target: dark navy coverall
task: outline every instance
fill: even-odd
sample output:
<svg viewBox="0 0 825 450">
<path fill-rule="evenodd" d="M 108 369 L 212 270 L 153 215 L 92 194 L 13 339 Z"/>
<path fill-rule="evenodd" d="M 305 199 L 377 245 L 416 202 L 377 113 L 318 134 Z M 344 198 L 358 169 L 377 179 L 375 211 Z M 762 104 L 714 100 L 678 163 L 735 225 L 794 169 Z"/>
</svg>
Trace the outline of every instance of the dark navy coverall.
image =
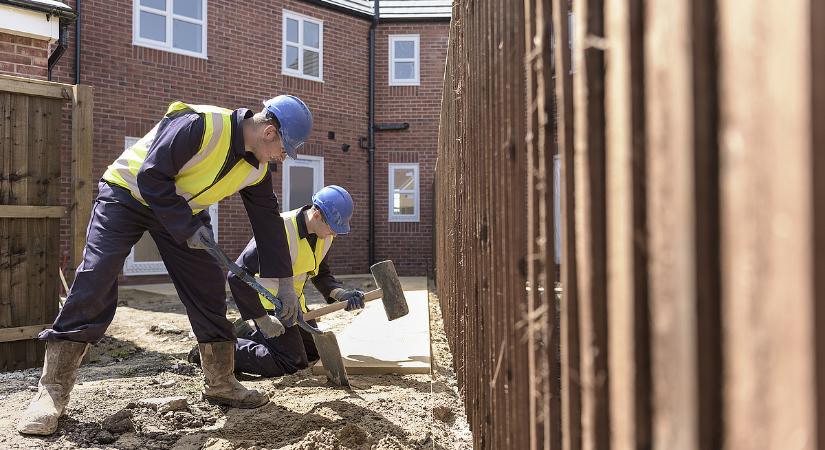
<svg viewBox="0 0 825 450">
<path fill-rule="evenodd" d="M 317 360 L 319 356 L 311 335 L 296 326 L 286 328 L 285 333 L 280 336 L 267 339 L 257 330 L 247 336 L 237 338 L 235 357 L 236 371 L 262 375 L 266 377 L 273 377 L 291 374 L 308 367 L 308 362 Z M 265 311 L 256 291 L 230 272 L 228 278 L 230 288 L 243 320 L 253 319 L 271 311 Z M 319 264 L 318 274 L 312 278 L 312 282 L 329 303 L 335 302 L 329 296 L 333 289 L 344 287 L 331 273 L 325 257 Z M 253 276 L 258 272 L 258 250 L 255 239 L 252 239 L 236 261 L 238 265 Z M 302 208 L 297 220 L 298 239 L 307 239 L 314 252 L 317 241 L 317 235 L 308 233 L 304 212 L 312 206 L 308 205 Z M 315 328 L 315 320 L 306 322 Z"/>
<path fill-rule="evenodd" d="M 205 123 L 203 117 L 193 112 L 186 112 L 170 117 L 164 117 L 137 177 L 140 192 L 149 207 L 138 202 L 127 189 L 101 181 L 88 228 L 84 253 L 65 304 L 51 328 L 39 333 L 42 340 L 61 339 L 92 343 L 98 342 L 113 319 L 117 304 L 117 279 L 126 257 L 146 230 L 156 243 L 167 270 L 186 309 L 189 320 L 198 342 L 205 343 L 235 340 L 233 327 L 226 318 L 225 275 L 218 263 L 204 250 L 190 249 L 185 242 L 202 223 L 211 228 L 207 211 L 194 215 L 185 200 L 175 193 L 174 177 L 181 168 L 200 148 Z M 240 191 L 254 234 L 261 245 L 261 276 L 269 278 L 289 277 L 293 272 L 283 222 L 278 211 L 278 202 L 272 190 L 271 175 L 268 171 L 261 182 Z M 260 162 L 245 149 L 242 127 L 243 119 L 251 117 L 253 112 L 244 108 L 232 112 L 231 141 L 228 159 L 217 179 L 221 178 L 243 159 L 258 168 Z"/>
</svg>

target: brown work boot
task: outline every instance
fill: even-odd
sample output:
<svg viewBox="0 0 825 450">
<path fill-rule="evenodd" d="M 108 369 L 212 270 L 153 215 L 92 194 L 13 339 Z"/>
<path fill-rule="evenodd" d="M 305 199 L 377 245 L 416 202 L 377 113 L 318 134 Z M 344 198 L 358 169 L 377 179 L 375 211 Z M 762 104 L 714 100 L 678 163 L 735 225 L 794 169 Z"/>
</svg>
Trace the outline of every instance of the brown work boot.
<svg viewBox="0 0 825 450">
<path fill-rule="evenodd" d="M 69 401 L 71 391 L 76 381 L 77 370 L 89 346 L 88 344 L 64 340 L 47 341 L 44 365 L 38 391 L 18 421 L 17 429 L 21 434 L 40 435 L 51 435 L 56 431 L 59 418 L 63 413 Z"/>
<path fill-rule="evenodd" d="M 268 403 L 269 399 L 267 394 L 254 390 L 247 389 L 234 377 L 234 363 L 235 341 L 225 341 L 212 343 L 198 343 L 201 359 L 201 364 L 205 380 L 205 385 L 203 396 L 206 400 L 231 407 L 249 409 L 260 407 Z"/>
</svg>

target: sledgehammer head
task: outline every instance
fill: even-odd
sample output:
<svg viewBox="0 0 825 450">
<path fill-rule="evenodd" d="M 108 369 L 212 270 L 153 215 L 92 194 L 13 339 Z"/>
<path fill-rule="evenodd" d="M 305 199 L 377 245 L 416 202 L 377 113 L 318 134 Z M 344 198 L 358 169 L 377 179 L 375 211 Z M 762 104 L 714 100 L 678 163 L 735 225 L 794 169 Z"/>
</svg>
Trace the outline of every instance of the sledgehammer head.
<svg viewBox="0 0 825 450">
<path fill-rule="evenodd" d="M 370 269 L 376 282 L 377 287 L 383 290 L 383 294 L 382 301 L 388 320 L 391 321 L 409 314 L 409 310 L 405 296 L 399 279 L 392 261 L 387 260 L 372 265 Z"/>
</svg>

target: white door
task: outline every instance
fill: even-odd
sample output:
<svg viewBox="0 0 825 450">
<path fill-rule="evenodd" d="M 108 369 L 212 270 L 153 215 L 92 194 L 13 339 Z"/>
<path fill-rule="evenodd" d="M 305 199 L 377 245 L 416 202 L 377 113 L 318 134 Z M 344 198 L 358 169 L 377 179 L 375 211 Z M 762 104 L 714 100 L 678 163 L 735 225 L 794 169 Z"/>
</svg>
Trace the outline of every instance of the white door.
<svg viewBox="0 0 825 450">
<path fill-rule="evenodd" d="M 288 159 L 283 162 L 283 194 L 281 199 L 283 211 L 289 211 L 311 203 L 312 195 L 323 187 L 323 157 L 301 155 L 298 160 Z"/>
<path fill-rule="evenodd" d="M 154 241 L 147 231 L 132 249 L 124 264 L 123 272 L 125 276 L 136 275 L 162 275 L 168 273 L 162 260 L 158 249 Z M 210 216 L 214 235 L 216 242 L 218 239 L 218 204 L 214 204 L 209 207 L 208 212 Z M 138 138 L 127 137 L 125 143 L 127 148 L 137 142 Z"/>
</svg>

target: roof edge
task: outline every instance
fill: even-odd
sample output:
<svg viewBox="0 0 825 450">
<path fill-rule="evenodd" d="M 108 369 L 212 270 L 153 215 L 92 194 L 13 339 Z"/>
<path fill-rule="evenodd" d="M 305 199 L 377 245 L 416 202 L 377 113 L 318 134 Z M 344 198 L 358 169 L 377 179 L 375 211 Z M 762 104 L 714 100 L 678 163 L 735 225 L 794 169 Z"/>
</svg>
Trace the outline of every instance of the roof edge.
<svg viewBox="0 0 825 450">
<path fill-rule="evenodd" d="M 65 20 L 76 21 L 77 15 L 72 8 L 67 5 L 65 8 L 52 7 L 41 3 L 24 0 L 0 0 L 0 5 L 7 5 L 17 7 L 23 9 L 31 10 L 53 15 Z"/>
<path fill-rule="evenodd" d="M 372 20 L 374 14 L 345 7 L 340 5 L 334 4 L 324 0 L 298 0 L 301 2 L 348 14 L 355 17 L 368 20 Z M 440 16 L 422 17 L 412 17 L 408 18 L 402 17 L 390 17 L 380 16 L 380 22 L 447 22 L 451 21 L 451 17 Z"/>
<path fill-rule="evenodd" d="M 401 23 L 424 22 L 450 22 L 453 18 L 450 16 L 441 16 L 419 17 L 391 17 L 381 16 L 380 23 Z"/>
</svg>

